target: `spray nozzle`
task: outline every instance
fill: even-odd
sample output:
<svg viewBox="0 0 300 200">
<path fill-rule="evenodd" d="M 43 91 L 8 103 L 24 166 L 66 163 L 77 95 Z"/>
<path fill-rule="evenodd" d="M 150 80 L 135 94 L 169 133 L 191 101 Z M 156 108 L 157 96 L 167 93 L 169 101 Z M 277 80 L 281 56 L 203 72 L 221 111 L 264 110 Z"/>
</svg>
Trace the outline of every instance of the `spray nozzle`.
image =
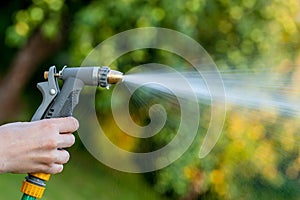
<svg viewBox="0 0 300 200">
<path fill-rule="evenodd" d="M 59 78 L 63 80 L 66 80 L 70 78 L 75 78 L 80 80 L 86 85 L 92 85 L 96 86 L 98 85 L 102 87 L 108 88 L 111 84 L 115 84 L 123 79 L 123 73 L 115 70 L 112 70 L 108 67 L 105 66 L 101 67 L 89 67 L 73 68 L 69 68 L 65 67 L 60 71 L 58 73 L 54 73 L 53 76 Z M 47 70 L 44 74 L 44 78 L 48 80 L 49 73 Z"/>
<path fill-rule="evenodd" d="M 111 70 L 109 67 L 105 66 L 104 66 L 100 68 L 98 77 L 99 79 L 99 85 L 102 87 L 110 88 L 108 87 L 112 84 L 115 84 L 123 79 L 123 73 L 120 72 L 115 70 Z"/>
<path fill-rule="evenodd" d="M 119 71 L 114 70 L 110 70 L 107 75 L 107 82 L 110 84 L 117 84 L 115 83 L 119 82 L 123 80 L 123 73 Z"/>
</svg>

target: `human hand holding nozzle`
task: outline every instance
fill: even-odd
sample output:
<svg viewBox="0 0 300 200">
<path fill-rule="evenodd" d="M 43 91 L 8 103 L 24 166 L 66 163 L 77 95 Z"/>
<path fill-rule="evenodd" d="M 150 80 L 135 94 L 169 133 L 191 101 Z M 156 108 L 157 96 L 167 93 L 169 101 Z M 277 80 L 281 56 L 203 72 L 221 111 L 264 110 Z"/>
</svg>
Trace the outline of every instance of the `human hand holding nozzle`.
<svg viewBox="0 0 300 200">
<path fill-rule="evenodd" d="M 33 173 L 40 172 L 52 174 L 58 173 L 63 170 L 63 165 L 68 161 L 70 156 L 68 152 L 63 149 L 71 146 L 75 143 L 75 138 L 73 134 L 79 127 L 78 121 L 72 117 L 68 117 L 66 118 L 57 118 L 40 120 L 32 122 L 20 122 L 10 123 L 0 126 L 0 173 Z M 8 149 L 13 149 L 9 151 Z"/>
<path fill-rule="evenodd" d="M 85 85 L 94 86 L 98 86 L 108 88 L 111 84 L 115 84 L 123 79 L 123 74 L 118 71 L 112 70 L 108 67 L 90 67 L 70 68 L 64 67 L 61 71 L 57 72 L 55 66 L 51 66 L 48 71 L 44 73 L 44 77 L 47 81 L 36 84 L 43 96 L 43 101 L 32 118 L 32 121 L 39 121 L 42 119 L 56 120 L 51 118 L 67 118 L 73 115 L 73 111 L 79 101 L 79 96 L 81 91 Z M 69 138 L 70 141 L 66 144 L 62 145 L 52 146 L 56 154 L 65 154 L 58 157 L 62 160 L 57 161 L 59 165 L 54 165 L 56 170 L 30 170 L 28 175 L 23 182 L 21 189 L 23 193 L 22 200 L 41 198 L 45 189 L 46 184 L 45 182 L 49 180 L 50 174 L 59 172 L 62 170 L 62 164 L 67 162 L 69 158 L 67 151 L 61 149 L 70 146 L 75 142 L 72 138 Z M 63 80 L 63 86 L 59 88 L 57 79 Z M 49 123 L 52 121 L 42 120 L 42 123 Z M 72 132 L 79 127 L 68 130 Z M 47 132 L 43 132 L 42 128 L 40 133 L 47 134 Z M 55 132 L 59 132 L 56 127 Z M 22 170 L 16 172 L 23 172 Z M 37 172 L 43 172 L 41 173 L 35 173 Z"/>
</svg>

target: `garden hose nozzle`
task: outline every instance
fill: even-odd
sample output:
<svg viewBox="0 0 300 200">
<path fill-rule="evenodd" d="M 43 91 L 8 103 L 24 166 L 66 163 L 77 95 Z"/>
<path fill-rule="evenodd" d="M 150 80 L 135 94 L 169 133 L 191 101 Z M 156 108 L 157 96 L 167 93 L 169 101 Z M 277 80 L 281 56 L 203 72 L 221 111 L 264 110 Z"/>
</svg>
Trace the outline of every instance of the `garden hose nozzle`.
<svg viewBox="0 0 300 200">
<path fill-rule="evenodd" d="M 85 85 L 95 86 L 99 86 L 107 88 L 112 84 L 115 84 L 123 79 L 123 74 L 118 71 L 112 70 L 108 67 L 90 67 L 70 68 L 64 67 L 61 71 L 57 72 L 55 66 L 51 66 L 48 71 L 44 73 L 44 77 L 47 81 L 36 84 L 43 96 L 43 101 L 35 113 L 31 120 L 32 121 L 41 120 L 39 119 L 55 118 L 72 116 L 73 111 L 79 100 L 79 96 L 81 91 Z M 41 198 L 44 192 L 46 184 L 45 182 L 50 179 L 50 174 L 38 173 L 33 173 L 28 175 L 22 183 L 21 192 L 23 192 L 22 200 L 33 200 L 37 198 Z M 63 80 L 63 85 L 61 89 L 59 88 L 57 78 Z"/>
</svg>

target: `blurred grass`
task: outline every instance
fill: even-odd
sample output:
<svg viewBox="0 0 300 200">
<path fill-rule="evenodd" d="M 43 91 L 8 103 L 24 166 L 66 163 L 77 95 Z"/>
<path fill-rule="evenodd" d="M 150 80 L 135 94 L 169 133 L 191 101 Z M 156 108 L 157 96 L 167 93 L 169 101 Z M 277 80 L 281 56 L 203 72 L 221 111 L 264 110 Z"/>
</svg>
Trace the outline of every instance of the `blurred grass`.
<svg viewBox="0 0 300 200">
<path fill-rule="evenodd" d="M 148 185 L 147 185 L 139 174 L 131 174 L 119 172 L 102 165 L 100 162 L 95 159 L 85 150 L 76 147 L 70 149 L 71 157 L 69 163 L 65 166 L 64 170 L 61 174 L 53 175 L 47 185 L 43 200 L 61 199 L 84 200 L 82 199 L 96 200 L 107 199 L 112 200 L 116 199 L 129 200 L 139 199 L 148 200 L 156 200 L 163 199 Z M 22 195 L 19 190 L 21 185 L 21 183 L 25 176 L 24 174 L 19 175 L 13 174 L 2 174 L 0 177 L 0 189 L 1 187 L 0 199 L 20 199 Z"/>
</svg>

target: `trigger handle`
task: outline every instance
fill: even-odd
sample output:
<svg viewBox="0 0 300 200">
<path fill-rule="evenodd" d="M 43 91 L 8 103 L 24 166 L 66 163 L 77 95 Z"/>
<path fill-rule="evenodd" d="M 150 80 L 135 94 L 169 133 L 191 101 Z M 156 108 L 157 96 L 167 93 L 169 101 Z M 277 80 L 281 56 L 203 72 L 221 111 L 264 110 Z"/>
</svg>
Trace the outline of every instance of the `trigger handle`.
<svg viewBox="0 0 300 200">
<path fill-rule="evenodd" d="M 55 66 L 53 66 L 49 68 L 48 77 L 48 81 L 44 82 L 41 82 L 37 84 L 37 87 L 42 94 L 43 98 L 41 105 L 39 107 L 33 116 L 31 120 L 32 121 L 36 121 L 42 119 L 47 110 L 48 109 L 55 98 L 60 91 L 58 85 L 57 80 L 55 77 L 56 70 Z"/>
</svg>

